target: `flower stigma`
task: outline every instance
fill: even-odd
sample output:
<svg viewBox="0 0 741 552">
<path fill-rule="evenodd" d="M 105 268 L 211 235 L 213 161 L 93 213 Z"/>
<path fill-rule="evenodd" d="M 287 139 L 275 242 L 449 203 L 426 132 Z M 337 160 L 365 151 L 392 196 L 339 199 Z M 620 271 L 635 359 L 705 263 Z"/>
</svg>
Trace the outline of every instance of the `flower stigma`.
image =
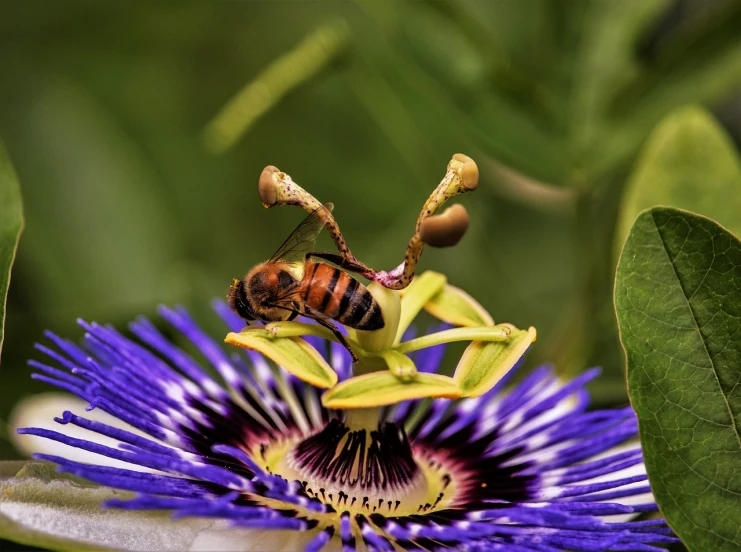
<svg viewBox="0 0 741 552">
<path fill-rule="evenodd" d="M 103 485 L 137 493 L 134 497 L 109 499 L 104 506 L 133 510 L 168 510 L 177 515 L 223 519 L 242 529 L 301 533 L 307 552 L 329 549 L 398 551 L 403 550 L 661 550 L 655 546 L 677 541 L 662 519 L 634 519 L 657 509 L 648 485 L 640 446 L 634 441 L 638 428 L 632 409 L 590 410 L 585 384 L 599 372 L 591 369 L 568 383 L 558 378 L 549 366 L 538 367 L 510 386 L 509 378 L 536 337 L 535 329 L 497 323 L 482 305 L 438 272 L 415 273 L 424 246 L 445 247 L 458 243 L 468 227 L 468 217 L 461 205 L 436 214 L 447 200 L 476 188 L 479 172 L 471 158 L 457 153 L 447 165 L 445 176 L 423 206 L 401 264 L 386 272 L 366 266 L 352 253 L 329 209 L 276 167 L 267 167 L 259 179 L 259 194 L 265 206 L 296 205 L 311 213 L 301 227 L 307 235 L 326 227 L 340 255 L 324 254 L 332 264 L 371 281 L 363 290 L 364 306 L 353 317 L 329 316 L 301 306 L 295 294 L 289 307 L 272 303 L 268 277 L 297 286 L 298 277 L 273 271 L 259 282 L 266 304 L 253 303 L 248 279 L 233 283 L 228 304 L 217 300 L 213 306 L 230 330 L 222 344 L 202 330 L 185 309 L 160 307 L 159 314 L 202 360 L 198 360 L 143 316 L 130 325 L 131 338 L 108 326 L 79 321 L 85 333 L 80 346 L 49 332 L 51 346 L 39 345 L 46 362 L 31 361 L 34 377 L 72 393 L 121 422 L 126 430 L 67 411 L 54 421 L 88 431 L 93 437 L 85 440 L 42 427 L 20 427 L 18 434 L 75 448 L 97 459 L 103 456 L 150 472 L 74 460 L 57 454 L 37 453 L 33 458 L 58 464 L 58 469 Z M 463 341 L 469 344 L 451 371 L 442 368 L 446 344 Z M 439 322 L 417 336 L 414 322 L 423 310 Z M 384 324 L 373 331 L 356 322 L 379 310 Z M 291 316 L 271 317 L 264 309 L 291 309 Z M 315 306 L 331 305 L 334 298 L 320 294 Z M 332 286 L 345 276 L 326 268 Z M 95 436 L 106 437 L 108 444 L 96 443 Z"/>
<path fill-rule="evenodd" d="M 326 506 L 326 512 L 303 513 L 323 527 L 340 523 L 342 516 L 409 516 L 449 509 L 457 503 L 457 489 L 465 487 L 460 478 L 467 475 L 456 468 L 443 452 L 412 444 L 403 424 L 385 420 L 383 410 L 405 400 L 429 397 L 441 400 L 461 398 L 460 382 L 446 376 L 436 375 L 438 388 L 422 385 L 417 367 L 408 355 L 414 350 L 443 345 L 461 339 L 494 347 L 501 358 L 486 365 L 483 372 L 499 372 L 484 385 L 486 391 L 512 367 L 536 336 L 532 328 L 519 340 L 509 340 L 513 331 L 524 333 L 510 324 L 495 325 L 490 315 L 472 297 L 448 285 L 445 275 L 429 272 L 415 278 L 414 271 L 425 244 L 436 247 L 447 247 L 457 244 L 468 227 L 468 214 L 460 203 L 439 214 L 435 214 L 448 199 L 477 188 L 479 171 L 471 158 L 457 153 L 448 164 L 446 175 L 423 206 L 403 262 L 390 272 L 376 271 L 363 264 L 350 251 L 330 209 L 322 209 L 323 204 L 276 167 L 268 166 L 260 176 L 259 189 L 264 206 L 296 205 L 311 213 L 322 212 L 323 225 L 328 229 L 346 264 L 372 281 L 367 288 L 383 312 L 384 326 L 371 332 L 346 326 L 344 339 L 357 359 L 352 365 L 350 378 L 330 388 L 323 398 L 324 407 L 335 409 L 336 416 L 314 433 L 289 437 L 283 436 L 261 443 L 249 452 L 261 469 L 288 482 L 298 481 L 306 495 Z M 249 349 L 256 348 L 251 336 L 265 336 L 271 342 L 313 336 L 338 341 L 338 336 L 316 325 L 290 321 L 273 321 L 264 328 L 249 328 L 227 335 L 226 342 Z M 417 315 L 429 304 L 432 315 L 463 327 L 430 334 L 418 340 L 402 341 L 403 335 Z M 298 378 L 314 383 L 307 372 L 282 365 Z M 332 402 L 343 391 L 354 391 L 349 400 Z M 448 303 L 444 309 L 434 308 L 435 299 Z M 271 358 L 270 346 L 258 349 Z M 271 357 L 281 365 L 281 356 Z M 476 378 L 483 377 L 480 365 Z M 378 378 L 384 378 L 387 390 Z"/>
</svg>

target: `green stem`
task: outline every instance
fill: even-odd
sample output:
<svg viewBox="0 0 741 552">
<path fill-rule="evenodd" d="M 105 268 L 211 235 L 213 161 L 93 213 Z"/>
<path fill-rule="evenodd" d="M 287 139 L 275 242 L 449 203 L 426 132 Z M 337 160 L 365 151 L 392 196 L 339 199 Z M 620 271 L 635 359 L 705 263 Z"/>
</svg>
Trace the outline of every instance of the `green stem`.
<svg viewBox="0 0 741 552">
<path fill-rule="evenodd" d="M 421 337 L 404 342 L 396 346 L 394 350 L 401 353 L 406 353 L 436 345 L 458 341 L 505 341 L 509 338 L 511 331 L 507 326 L 483 326 L 477 327 L 456 328 L 426 335 Z"/>
<path fill-rule="evenodd" d="M 558 374 L 563 377 L 574 377 L 585 366 L 593 344 L 592 329 L 589 325 L 594 323 L 596 309 L 595 305 L 597 290 L 595 259 L 595 229 L 592 223 L 591 207 L 593 202 L 590 186 L 582 185 L 576 187 L 577 199 L 574 229 L 577 252 L 576 256 L 577 264 L 575 270 L 579 283 L 580 294 L 573 317 L 559 345 L 559 349 L 555 359 Z"/>
<path fill-rule="evenodd" d="M 345 423 L 350 431 L 356 431 L 364 429 L 367 431 L 374 431 L 378 428 L 380 409 L 379 407 L 373 407 L 369 408 L 349 409 Z"/>
<path fill-rule="evenodd" d="M 296 337 L 309 335 L 319 337 L 324 339 L 338 341 L 332 332 L 322 326 L 300 322 L 284 321 L 278 321 L 267 324 L 265 328 L 273 338 Z"/>
<path fill-rule="evenodd" d="M 360 357 L 359 361 L 353 365 L 353 376 L 358 376 L 381 371 L 388 369 L 387 362 L 380 356 L 365 356 L 359 355 Z"/>
<path fill-rule="evenodd" d="M 322 326 L 300 322 L 284 321 L 279 321 L 270 323 L 265 326 L 265 330 L 269 332 L 271 338 L 284 338 L 293 337 L 314 336 L 339 343 L 339 341 L 333 332 Z M 356 353 L 360 356 L 364 356 L 368 353 L 353 339 L 346 337 L 346 339 Z"/>
<path fill-rule="evenodd" d="M 400 295 L 398 291 L 386 288 L 377 282 L 371 282 L 367 288 L 377 302 L 383 314 L 384 325 L 381 329 L 370 331 L 354 330 L 351 334 L 363 350 L 370 353 L 376 353 L 392 348 L 396 336 L 400 319 L 401 307 Z"/>
<path fill-rule="evenodd" d="M 343 19 L 336 19 L 317 28 L 292 50 L 276 60 L 251 82 L 235 95 L 208 124 L 203 133 L 203 139 L 207 148 L 214 153 L 222 153 L 227 150 L 262 116 L 277 104 L 283 97 L 314 78 L 348 49 L 351 33 L 348 25 Z"/>
</svg>

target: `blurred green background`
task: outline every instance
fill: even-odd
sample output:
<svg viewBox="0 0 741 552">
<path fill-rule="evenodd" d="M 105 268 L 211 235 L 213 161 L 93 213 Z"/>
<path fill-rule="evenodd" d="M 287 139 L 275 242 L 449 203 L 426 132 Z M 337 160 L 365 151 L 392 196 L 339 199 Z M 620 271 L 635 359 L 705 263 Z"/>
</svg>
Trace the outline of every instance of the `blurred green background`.
<svg viewBox="0 0 741 552">
<path fill-rule="evenodd" d="M 256 183 L 263 166 L 274 163 L 323 201 L 335 202 L 335 215 L 354 253 L 370 266 L 389 269 L 400 262 L 421 205 L 439 181 L 453 152 L 473 156 L 482 172 L 478 191 L 460 198 L 472 217 L 469 233 L 457 248 L 425 251 L 421 267 L 446 272 L 450 282 L 474 295 L 498 320 L 538 327 L 539 337 L 526 362 L 552 362 L 566 375 L 600 364 L 606 374 L 591 387 L 598 405 L 615 405 L 627 402 L 611 296 L 621 198 L 652 128 L 687 103 L 705 105 L 723 126 L 713 131 L 738 143 L 741 133 L 741 2 L 648 0 L 583 2 L 462 0 L 401 2 L 361 1 L 100 2 L 92 1 L 0 1 L 0 131 L 20 178 L 27 218 L 10 289 L 0 389 L 0 420 L 6 421 L 15 400 L 49 388 L 31 380 L 25 363 L 47 327 L 64 336 L 79 336 L 76 317 L 123 326 L 140 313 L 153 316 L 156 304 L 184 304 L 217 336 L 223 331 L 209 308 L 212 297 L 223 297 L 231 280 L 271 254 L 304 215 L 297 209 L 262 209 Z M 2 442 L 2 458 L 16 456 L 8 442 Z"/>
</svg>

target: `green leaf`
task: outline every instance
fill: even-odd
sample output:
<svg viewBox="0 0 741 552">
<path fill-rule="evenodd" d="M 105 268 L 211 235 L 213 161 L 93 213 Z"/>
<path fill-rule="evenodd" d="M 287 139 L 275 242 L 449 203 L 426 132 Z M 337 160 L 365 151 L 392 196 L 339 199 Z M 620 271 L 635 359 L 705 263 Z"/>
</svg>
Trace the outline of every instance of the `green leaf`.
<svg viewBox="0 0 741 552">
<path fill-rule="evenodd" d="M 494 325 L 494 321 L 490 314 L 474 299 L 464 291 L 454 286 L 446 284 L 443 289 L 436 294 L 424 305 L 424 309 L 439 320 L 458 326 L 465 326 L 469 327 Z"/>
<path fill-rule="evenodd" d="M 13 167 L 4 146 L 0 142 L 0 354 L 4 338 L 4 331 L 6 300 L 10 279 L 12 266 L 15 258 L 18 242 L 23 225 L 22 205 L 19 184 Z"/>
<path fill-rule="evenodd" d="M 536 329 L 531 327 L 527 330 L 512 329 L 509 340 L 505 342 L 486 342 L 476 341 L 471 343 L 462 356 L 457 366 L 453 377 L 465 397 L 476 397 L 485 393 L 493 387 L 515 364 L 519 360 L 536 337 Z"/>
<path fill-rule="evenodd" d="M 28 463 L 16 477 L 0 477 L 0 537 L 31 546 L 62 550 L 229 550 L 249 552 L 275 548 L 286 549 L 302 549 L 302 538 L 308 540 L 306 535 L 295 531 L 259 531 L 231 528 L 226 521 L 197 518 L 172 520 L 167 512 L 142 512 L 100 507 L 100 503 L 110 499 L 124 499 L 134 496 L 130 493 L 88 484 L 82 485 L 56 473 L 50 464 Z M 0 474 L 10 472 L 18 466 L 17 462 L 0 462 Z"/>
<path fill-rule="evenodd" d="M 726 132 L 704 108 L 689 105 L 674 112 L 663 120 L 650 135 L 634 171 L 628 183 L 621 208 L 616 244 L 619 251 L 636 217 L 642 210 L 659 205 L 675 206 L 697 212 L 713 218 L 741 237 L 741 165 L 731 139 Z"/>
<path fill-rule="evenodd" d="M 646 466 L 654 495 L 666 519 L 690 550 L 741 550 L 741 389 L 739 385 L 741 358 L 741 243 L 731 234 L 712 220 L 683 211 L 669 208 L 654 208 L 639 215 L 628 238 L 618 265 L 615 289 L 615 302 L 622 342 L 626 352 L 629 393 L 638 418 Z"/>
<path fill-rule="evenodd" d="M 329 388 L 336 384 L 338 380 L 337 375 L 324 359 L 308 342 L 298 337 L 274 338 L 268 331 L 261 329 L 250 329 L 237 333 L 230 332 L 225 339 L 225 343 L 248 349 L 256 350 L 272 360 L 280 366 L 303 381 L 320 388 Z"/>
<path fill-rule="evenodd" d="M 389 371 L 382 371 L 355 377 L 344 381 L 324 393 L 322 397 L 322 402 L 325 407 L 335 409 L 362 408 L 394 404 L 401 401 L 422 398 L 459 398 L 461 394 L 460 390 L 452 378 L 438 374 L 418 373 L 413 381 L 407 382 L 402 381 Z"/>
</svg>

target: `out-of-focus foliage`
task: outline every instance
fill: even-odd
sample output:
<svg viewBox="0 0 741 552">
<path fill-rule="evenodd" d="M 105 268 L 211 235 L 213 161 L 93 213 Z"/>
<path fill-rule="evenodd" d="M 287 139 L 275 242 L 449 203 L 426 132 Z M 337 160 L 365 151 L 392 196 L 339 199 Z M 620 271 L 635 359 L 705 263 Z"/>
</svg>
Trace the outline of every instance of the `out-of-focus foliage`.
<svg viewBox="0 0 741 552">
<path fill-rule="evenodd" d="M 19 185 L 13 167 L 1 142 L 0 145 L 0 354 L 3 344 L 6 300 L 10 279 L 11 270 L 15 257 L 18 241 L 23 225 L 22 208 Z"/>
<path fill-rule="evenodd" d="M 356 255 L 372 267 L 389 268 L 399 263 L 421 204 L 439 180 L 451 155 L 459 150 L 475 158 L 481 171 L 479 190 L 462 198 L 472 217 L 469 233 L 456 248 L 426 251 L 422 266 L 445 273 L 449 282 L 474 296 L 498 321 L 537 327 L 539 339 L 527 362 L 556 361 L 560 370 L 572 373 L 598 363 L 607 373 L 594 390 L 601 403 L 624 403 L 625 393 L 611 298 L 614 233 L 622 188 L 650 131 L 664 116 L 690 102 L 708 107 L 738 139 L 741 72 L 741 1 L 582 2 L 458 0 L 403 2 L 380 1 L 111 3 L 74 1 L 2 1 L 0 20 L 0 130 L 21 179 L 28 223 L 11 286 L 0 398 L 0 419 L 5 419 L 15 397 L 43 388 L 31 383 L 24 365 L 44 327 L 71 336 L 76 316 L 119 325 L 142 313 L 151 315 L 157 302 L 186 304 L 215 332 L 224 332 L 209 310 L 209 298 L 224 295 L 231 280 L 270 255 L 303 216 L 299 209 L 262 210 L 256 191 L 256 180 L 265 164 L 276 164 L 323 201 L 333 201 L 337 220 Z M 249 88 L 270 93 L 239 122 L 232 147 L 217 155 L 207 147 L 208 130 L 227 104 Z M 345 29 L 330 49 L 308 48 L 319 29 Z M 312 71 L 275 79 L 270 67 L 312 67 Z"/>
<path fill-rule="evenodd" d="M 640 212 L 655 205 L 663 204 L 694 210 L 714 219 L 737 235 L 741 237 L 741 160 L 729 136 L 706 111 L 693 107 L 687 107 L 670 114 L 651 134 L 624 191 L 616 238 L 619 253 L 633 223 Z"/>
</svg>

